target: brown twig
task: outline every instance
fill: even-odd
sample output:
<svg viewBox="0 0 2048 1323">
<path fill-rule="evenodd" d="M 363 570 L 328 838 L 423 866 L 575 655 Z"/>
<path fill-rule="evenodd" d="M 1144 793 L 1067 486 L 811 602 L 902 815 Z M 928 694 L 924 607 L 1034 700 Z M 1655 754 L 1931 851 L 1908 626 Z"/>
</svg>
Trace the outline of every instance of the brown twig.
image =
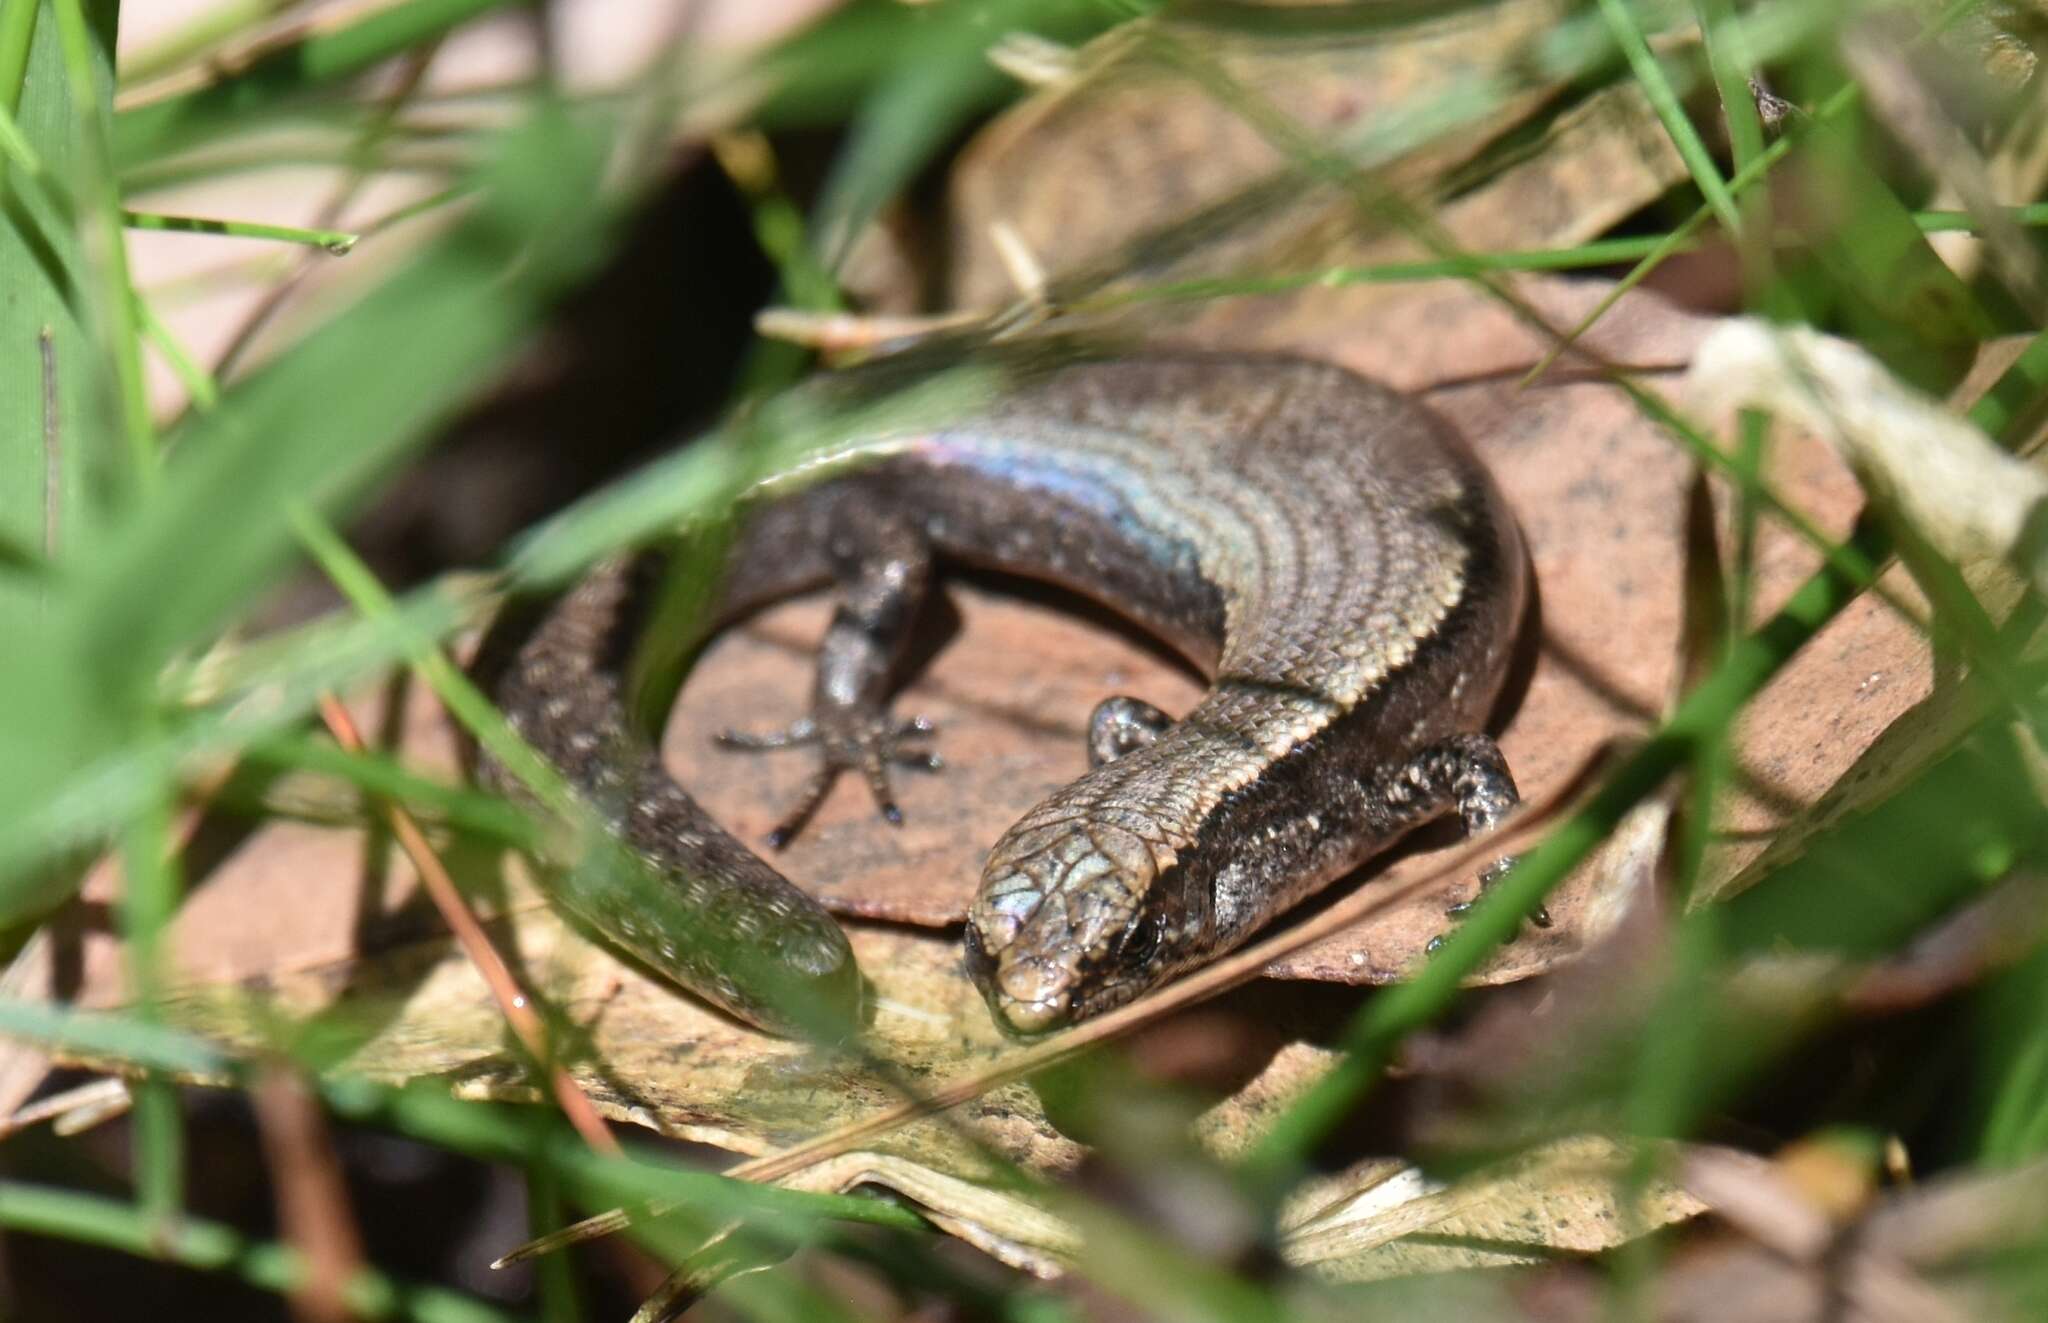
<svg viewBox="0 0 2048 1323">
<path fill-rule="evenodd" d="M 392 832 L 417 871 L 428 894 L 471 962 L 479 970 L 506 1020 L 530 1056 L 547 1071 L 552 1089 L 562 1112 L 593 1149 L 616 1156 L 622 1150 L 570 1073 L 552 1057 L 545 1024 L 533 1008 L 533 1003 L 491 941 L 415 820 L 399 804 L 381 804 Z M 366 747 L 348 712 L 333 695 L 323 695 L 320 701 L 321 716 L 338 743 L 351 753 L 363 753 Z"/>
<path fill-rule="evenodd" d="M 346 1285 L 364 1266 L 364 1250 L 338 1158 L 322 1111 L 292 1066 L 273 1062 L 265 1066 L 251 1095 L 267 1164 L 274 1177 L 277 1217 L 283 1240 L 303 1256 L 306 1271 L 290 1292 L 290 1305 L 301 1323 L 345 1323 L 353 1316 L 346 1297 Z"/>
</svg>

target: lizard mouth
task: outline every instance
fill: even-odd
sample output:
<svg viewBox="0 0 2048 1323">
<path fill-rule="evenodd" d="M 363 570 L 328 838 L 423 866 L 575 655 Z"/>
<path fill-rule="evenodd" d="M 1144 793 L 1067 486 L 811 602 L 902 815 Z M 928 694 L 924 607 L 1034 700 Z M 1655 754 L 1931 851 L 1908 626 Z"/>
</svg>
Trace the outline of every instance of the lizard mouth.
<svg viewBox="0 0 2048 1323">
<path fill-rule="evenodd" d="M 1071 1019 L 1072 993 L 1063 973 L 1038 960 L 1006 964 L 989 990 L 990 1009 L 1000 1025 L 1009 1032 L 1018 1035 L 1039 1035 L 1064 1027 Z"/>
<path fill-rule="evenodd" d="M 966 974 L 982 991 L 997 1026 L 1015 1036 L 1036 1036 L 1065 1026 L 1072 1018 L 1071 980 L 1067 971 L 1040 957 L 1019 957 L 1010 952 L 992 953 L 979 926 L 970 920 L 964 938 Z"/>
</svg>

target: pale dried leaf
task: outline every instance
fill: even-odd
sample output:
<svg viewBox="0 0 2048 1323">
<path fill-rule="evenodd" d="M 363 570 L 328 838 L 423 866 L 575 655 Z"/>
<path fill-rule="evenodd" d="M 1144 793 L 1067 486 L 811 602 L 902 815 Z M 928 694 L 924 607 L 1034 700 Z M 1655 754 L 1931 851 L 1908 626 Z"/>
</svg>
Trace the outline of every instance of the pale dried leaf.
<svg viewBox="0 0 2048 1323">
<path fill-rule="evenodd" d="M 915 1089 L 973 1073 L 1015 1046 L 1000 1037 L 959 969 L 957 943 L 939 934 L 860 927 L 851 932 L 856 954 L 876 985 L 877 1011 L 864 1046 L 886 1064 L 890 1078 L 802 1045 L 769 1037 L 690 1000 L 569 931 L 551 912 L 528 899 L 510 904 L 491 932 L 576 1037 L 571 1072 L 602 1113 L 667 1134 L 750 1156 L 776 1149 L 882 1107 L 898 1097 L 896 1081 Z M 460 1097 L 530 1101 L 539 1094 L 509 1051 L 503 1025 L 479 975 L 447 941 L 422 939 L 352 959 L 235 982 L 186 984 L 171 995 L 165 1011 L 174 1022 L 242 1051 L 296 1050 L 334 1071 L 395 1083 L 433 1075 L 448 1077 Z M 990 1192 L 1004 1161 L 1053 1179 L 1073 1171 L 1083 1149 L 1053 1128 L 1032 1088 L 1011 1083 L 939 1118 L 911 1123 L 878 1140 L 870 1150 L 794 1177 L 805 1188 L 839 1188 L 864 1181 L 896 1188 L 971 1241 L 1020 1268 L 1043 1273 L 1071 1248 L 1043 1210 L 1017 1195 Z M 1284 1048 L 1241 1089 L 1197 1118 L 1197 1140 L 1218 1156 L 1240 1153 L 1267 1117 L 1328 1069 L 1330 1051 L 1298 1042 Z"/>
<path fill-rule="evenodd" d="M 1687 381 L 1690 397 L 1721 410 L 1764 408 L 1837 446 L 1867 485 L 1939 550 L 1957 563 L 2004 558 L 2029 575 L 2037 592 L 2048 587 L 2048 558 L 2030 544 L 2029 533 L 2048 497 L 2048 476 L 1998 447 L 1961 416 L 1896 379 L 1868 353 L 1849 342 L 1800 327 L 1779 327 L 1754 319 L 1732 319 L 1702 342 Z"/>
<path fill-rule="evenodd" d="M 1633 1156 L 1627 1147 L 1599 1135 L 1562 1139 L 1449 1184 L 1430 1181 L 1416 1168 L 1375 1162 L 1336 1178 L 1313 1182 L 1291 1196 L 1282 1216 L 1282 1251 L 1288 1261 L 1332 1280 L 1361 1281 L 1414 1273 L 1538 1263 L 1566 1254 L 1592 1254 L 1702 1212 L 1705 1205 L 1684 1189 L 1663 1178 L 1651 1178 L 1632 1201 L 1625 1193 Z"/>
<path fill-rule="evenodd" d="M 1014 1192 L 974 1183 L 890 1153 L 852 1152 L 819 1164 L 784 1182 L 792 1187 L 822 1191 L 847 1191 L 864 1184 L 883 1186 L 913 1201 L 937 1226 L 1004 1262 L 1044 1278 L 1056 1277 L 1081 1252 L 1081 1233 L 1067 1220 Z"/>
<path fill-rule="evenodd" d="M 1982 696 L 1968 686 L 1935 683 L 1931 651 L 1868 594 L 1851 605 L 1816 641 L 1792 660 L 1760 701 L 1744 712 L 1738 729 L 1755 778 L 1728 797 L 1720 842 L 1710 849 L 1698 895 L 1732 896 L 1804 852 L 1811 840 L 1897 792 L 1983 718 Z M 1708 357 L 1703 369 L 1741 397 L 1759 388 L 1795 409 L 1801 422 L 1863 455 L 1862 432 L 1871 431 L 1871 462 L 1886 466 L 1872 481 L 1915 488 L 1906 498 L 1924 532 L 1962 549 L 1982 515 L 1960 509 L 1986 481 L 2022 492 L 2040 487 L 2039 469 L 1995 450 L 1961 418 L 1961 409 L 1983 392 L 2016 356 L 2023 338 L 1992 342 L 1947 407 L 1928 402 L 1888 379 L 1872 383 L 1873 364 L 1855 366 L 1859 379 L 1881 399 L 1852 402 L 1851 427 L 1838 427 L 1833 406 L 1844 382 L 1826 383 L 1819 398 L 1808 392 L 1810 375 L 1787 382 L 1788 360 L 1738 322 L 1725 370 Z M 1994 618 L 2003 618 L 2025 589 L 2004 558 L 1964 564 L 1964 577 Z M 1917 590 L 1901 566 L 1884 580 L 1900 596 L 1917 600 Z M 1755 387 L 1744 377 L 1752 366 L 1777 384 Z M 1920 492 L 1923 462 L 1939 474 Z M 1942 434 L 1958 444 L 1960 451 L 1935 441 Z M 1810 364 L 1818 372 L 1832 369 L 1831 361 Z"/>
</svg>

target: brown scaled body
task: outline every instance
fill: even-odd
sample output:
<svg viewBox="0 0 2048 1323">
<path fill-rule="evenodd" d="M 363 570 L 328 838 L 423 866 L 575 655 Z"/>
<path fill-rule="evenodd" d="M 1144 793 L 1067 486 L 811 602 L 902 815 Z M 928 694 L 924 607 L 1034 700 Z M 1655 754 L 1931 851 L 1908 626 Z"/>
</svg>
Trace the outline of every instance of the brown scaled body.
<svg viewBox="0 0 2048 1323">
<path fill-rule="evenodd" d="M 1041 578 L 1088 594 L 1161 636 L 1211 676 L 1210 692 L 1177 722 L 1125 701 L 1097 713 L 1092 770 L 1031 811 L 993 847 L 967 927 L 967 966 L 1002 1024 L 1038 1033 L 1105 1010 L 1236 946 L 1279 913 L 1427 819 L 1455 810 L 1470 831 L 1489 828 L 1515 803 L 1512 779 L 1482 727 L 1498 693 L 1527 597 L 1528 571 L 1516 526 L 1483 469 L 1432 414 L 1391 391 L 1332 365 L 1282 357 L 1178 355 L 1111 358 L 1056 367 L 948 425 L 850 442 L 862 460 L 842 475 L 751 509 L 730 558 L 717 613 L 724 619 L 830 579 L 847 590 L 823 648 L 811 716 L 778 737 L 735 737 L 750 744 L 817 743 L 823 756 L 817 791 L 842 769 L 865 774 L 889 816 L 888 764 L 927 761 L 921 727 L 888 719 L 885 684 L 937 555 Z M 630 912 L 616 895 L 564 895 L 568 907 L 683 985 L 768 1028 L 791 1025 L 772 1002 L 790 988 L 830 1003 L 858 997 L 851 952 L 824 911 L 713 823 L 666 775 L 626 719 L 622 671 L 645 604 L 633 585 L 646 567 L 609 565 L 543 613 L 494 630 L 482 668 L 515 726 L 558 766 L 670 889 L 658 915 Z M 797 829 L 812 797 L 780 831 Z"/>
</svg>

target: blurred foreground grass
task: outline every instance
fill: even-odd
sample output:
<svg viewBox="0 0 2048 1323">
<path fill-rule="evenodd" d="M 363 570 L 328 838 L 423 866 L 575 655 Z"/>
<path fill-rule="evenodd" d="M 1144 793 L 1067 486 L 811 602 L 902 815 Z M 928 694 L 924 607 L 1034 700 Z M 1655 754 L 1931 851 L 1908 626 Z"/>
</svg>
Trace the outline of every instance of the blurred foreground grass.
<svg viewBox="0 0 2048 1323">
<path fill-rule="evenodd" d="M 475 584 L 444 579 L 382 608 L 320 622 L 199 665 L 296 566 L 302 541 L 391 482 L 614 253 L 627 220 L 659 177 L 669 127 L 747 91 L 744 127 L 829 132 L 833 156 L 800 216 L 773 186 L 754 193 L 756 229 L 790 300 L 823 309 L 841 301 L 830 281 L 862 227 L 1014 89 L 985 51 L 1016 29 L 1070 42 L 1140 16 L 1120 0 L 846 5 L 735 68 L 695 59 L 686 34 L 622 91 L 571 97 L 538 78 L 499 90 L 495 117 L 444 136 L 433 198 L 446 222 L 340 311 L 216 386 L 133 290 L 119 239 L 153 183 L 251 169 L 276 133 L 294 160 L 313 142 L 375 175 L 413 147 L 361 76 L 510 5 L 432 0 L 345 13 L 217 75 L 200 59 L 265 18 L 260 6 L 230 9 L 166 67 L 201 73 L 194 86 L 115 111 L 112 2 L 0 0 L 0 189 L 0 639 L 0 925 L 18 948 L 104 852 L 122 860 L 134 1012 L 85 1019 L 0 1000 L 0 1031 L 128 1062 L 136 1072 L 132 1188 L 119 1198 L 0 1182 L 0 1224 L 237 1275 L 312 1310 L 320 1256 L 186 1217 L 181 1103 L 166 1074 L 205 1073 L 252 1087 L 273 1064 L 234 1060 L 155 1021 L 158 945 L 181 889 L 172 810 L 245 752 L 291 750 L 319 695 L 421 654 L 474 617 Z M 1765 1085 L 1817 1024 L 1727 995 L 1737 975 L 1765 955 L 1895 956 L 1964 904 L 2037 871 L 2042 817 L 2040 603 L 2028 597 L 1994 619 L 1949 564 L 1879 513 L 1763 627 L 1746 632 L 1741 562 L 1699 656 L 1700 681 L 1414 981 L 1369 997 L 1338 1036 L 1347 1060 L 1287 1109 L 1226 1181 L 1266 1216 L 1330 1133 L 1356 1114 L 1406 1040 L 1454 1005 L 1457 985 L 1547 889 L 1648 794 L 1682 783 L 1690 811 L 1670 854 L 1675 895 L 1687 895 L 1729 771 L 1728 736 L 1746 701 L 1902 547 L 1933 601 L 1935 643 L 1969 716 L 1882 802 L 1837 822 L 1742 895 L 1675 920 L 1652 1006 L 1626 1036 L 1584 1045 L 1624 1065 L 1571 1081 L 1544 1105 L 1629 1137 L 1724 1137 L 1734 1115 L 1764 1151 L 1816 1132 L 1903 1138 L 1919 1176 L 2021 1167 L 2048 1148 L 2048 954 L 2034 934 L 1938 1004 L 1948 1029 L 1864 1045 L 1856 1090 L 1782 1103 Z M 2039 225 L 2039 209 L 1992 217 L 1958 203 L 1873 106 L 1894 90 L 1860 81 L 1883 66 L 1844 57 L 1873 8 L 1816 0 L 1659 6 L 1603 0 L 1572 12 L 1546 50 L 1580 87 L 1635 80 L 1692 176 L 1621 236 L 1570 250 L 1505 256 L 1444 252 L 1400 272 L 1307 271 L 1298 280 L 1495 278 L 1502 269 L 1590 266 L 1641 275 L 1706 238 L 1732 242 L 1748 307 L 1857 339 L 1906 381 L 1945 390 L 1990 340 L 2042 331 L 2035 233 L 1969 278 L 1939 261 L 1924 231 Z M 325 1079 L 315 1093 L 325 1113 L 526 1170 L 543 1230 L 565 1199 L 584 1209 L 655 1195 L 691 1201 L 696 1222 L 646 1233 L 708 1280 L 812 1244 L 861 1260 L 913 1299 L 945 1298 L 974 1316 L 1060 1318 L 1089 1312 L 1059 1291 L 959 1272 L 921 1248 L 936 1231 L 883 1200 L 791 1194 L 591 1153 L 551 1113 L 452 1103 L 433 1082 L 396 1092 Z M 699 446 L 571 509 L 506 549 L 492 587 L 539 589 L 688 517 L 713 518 L 771 428 L 739 415 L 718 444 Z M 1327 1317 L 1394 1296 L 1346 1295 L 1263 1265 L 1221 1264 L 1104 1206 L 1090 1275 L 1109 1294 L 1173 1317 Z M 1181 9 L 1222 28 L 1400 32 L 1416 15 L 1397 4 L 1301 9 L 1201 3 Z M 2034 340 L 1971 416 L 2002 444 L 2030 442 L 2048 405 L 2048 342 Z M 452 1290 L 405 1287 L 372 1265 L 347 1281 L 344 1308 L 361 1316 L 488 1317 L 495 1310 Z M 797 1272 L 735 1276 L 723 1296 L 769 1319 L 856 1316 Z M 1648 1308 L 1661 1242 L 1647 1239 L 1593 1264 L 1616 1309 Z M 1893 12 L 1917 28 L 2026 36 L 2029 9 L 1965 4 Z M 1292 278 L 1253 273 L 1102 296 L 1138 305 L 1266 292 Z M 2039 1221 L 1998 1266 L 2018 1299 L 2048 1297 Z M 173 419 L 151 416 L 141 365 L 153 353 L 177 364 L 193 406 Z M 398 798 L 426 795 L 377 763 L 307 751 L 303 760 Z M 756 346 L 741 393 L 767 394 L 804 366 L 794 350 Z M 2026 92 L 1978 126 L 1989 141 L 2039 129 L 2039 92 Z M 1767 430 L 1754 419 L 1725 465 L 1754 492 Z M 1798 211 L 1771 183 L 1788 156 L 1827 211 Z M 1752 92 L 1759 76 L 1800 110 L 1766 130 Z M 577 1308 L 559 1265 L 544 1281 L 538 1307 L 561 1318 Z M 1309 143 L 1297 151 L 1302 172 L 1364 175 Z M 1696 22 L 1706 41 L 1667 61 L 1664 34 Z M 1484 86 L 1446 113 L 1486 114 Z M 798 419 L 822 438 L 856 419 Z M 1427 1280 L 1393 1306 L 1428 1309 Z M 699 1247 L 725 1229 L 729 1263 Z"/>
</svg>

